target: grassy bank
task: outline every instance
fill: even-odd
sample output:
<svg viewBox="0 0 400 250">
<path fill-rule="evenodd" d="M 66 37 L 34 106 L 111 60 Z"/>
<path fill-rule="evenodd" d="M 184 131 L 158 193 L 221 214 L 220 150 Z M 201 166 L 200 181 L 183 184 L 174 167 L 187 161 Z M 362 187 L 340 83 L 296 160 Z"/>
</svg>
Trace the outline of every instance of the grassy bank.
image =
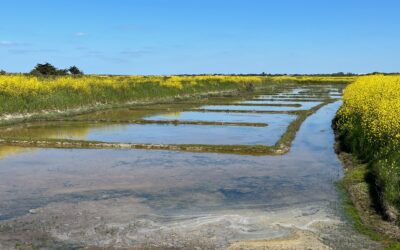
<svg viewBox="0 0 400 250">
<path fill-rule="evenodd" d="M 44 110 L 62 110 L 91 105 L 125 103 L 133 101 L 144 101 L 161 99 L 167 97 L 209 92 L 217 91 L 238 90 L 250 90 L 266 82 L 262 77 L 158 77 L 136 76 L 89 76 L 73 77 L 69 76 L 40 78 L 32 76 L 0 76 L 0 102 L 5 105 L 0 105 L 0 114 L 11 113 L 32 112 Z"/>
<path fill-rule="evenodd" d="M 345 89 L 344 98 L 344 103 L 338 113 L 335 124 L 341 145 L 343 151 L 352 153 L 354 158 L 345 160 L 345 165 L 347 169 L 344 181 L 344 186 L 350 195 L 351 199 L 361 216 L 360 223 L 377 233 L 385 235 L 393 239 L 399 239 L 399 233 L 389 233 L 396 229 L 388 230 L 389 225 L 399 225 L 400 195 L 400 117 L 400 76 L 378 76 L 362 77 Z M 370 219 L 377 213 L 390 223 L 386 224 L 375 219 L 371 223 Z M 367 212 L 372 209 L 373 213 Z"/>
<path fill-rule="evenodd" d="M 345 176 L 338 184 L 339 189 L 342 191 L 342 203 L 345 213 L 349 218 L 353 224 L 354 228 L 359 232 L 370 237 L 372 239 L 381 243 L 386 250 L 400 249 L 399 237 L 400 235 L 400 230 L 397 225 L 382 219 L 382 216 L 377 212 L 376 201 L 376 193 L 374 193 L 374 185 L 367 164 L 363 163 L 352 154 L 348 152 L 342 151 L 340 149 L 339 143 L 337 143 L 338 155 L 345 169 Z"/>
<path fill-rule="evenodd" d="M 159 76 L 86 76 L 74 77 L 70 76 L 54 77 L 39 77 L 23 75 L 1 75 L 0 80 L 0 115 L 20 113 L 29 113 L 47 110 L 64 110 L 83 107 L 105 105 L 112 105 L 133 102 L 162 100 L 166 98 L 201 94 L 213 92 L 233 91 L 246 92 L 273 83 L 289 82 L 308 83 L 346 83 L 355 78 L 343 77 L 274 77 L 252 76 L 173 76 L 169 77 Z"/>
</svg>

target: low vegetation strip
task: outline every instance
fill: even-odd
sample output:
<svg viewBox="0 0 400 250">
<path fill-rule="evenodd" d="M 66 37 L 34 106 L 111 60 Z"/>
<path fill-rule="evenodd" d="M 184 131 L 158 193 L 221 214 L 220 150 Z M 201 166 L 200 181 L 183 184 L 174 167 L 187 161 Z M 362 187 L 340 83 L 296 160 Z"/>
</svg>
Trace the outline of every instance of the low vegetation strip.
<svg viewBox="0 0 400 250">
<path fill-rule="evenodd" d="M 383 213 L 387 219 L 399 222 L 398 212 L 400 208 L 400 99 L 400 76 L 390 76 L 377 75 L 362 77 L 345 89 L 343 106 L 339 110 L 335 123 L 341 141 L 345 149 L 355 154 L 358 158 L 367 163 L 367 175 L 374 180 L 369 182 L 372 186 L 373 193 L 377 194 L 376 200 Z"/>
<path fill-rule="evenodd" d="M 0 145 L 2 144 L 12 146 L 28 147 L 51 148 L 78 148 L 85 149 L 135 149 L 158 150 L 170 150 L 179 151 L 198 152 L 221 153 L 235 154 L 252 155 L 267 155 L 282 154 L 287 152 L 287 148 L 279 148 L 275 146 L 253 145 L 220 145 L 198 144 L 158 144 L 136 143 L 117 143 L 93 141 L 69 140 L 46 139 L 42 140 L 9 139 L 0 139 Z"/>
</svg>

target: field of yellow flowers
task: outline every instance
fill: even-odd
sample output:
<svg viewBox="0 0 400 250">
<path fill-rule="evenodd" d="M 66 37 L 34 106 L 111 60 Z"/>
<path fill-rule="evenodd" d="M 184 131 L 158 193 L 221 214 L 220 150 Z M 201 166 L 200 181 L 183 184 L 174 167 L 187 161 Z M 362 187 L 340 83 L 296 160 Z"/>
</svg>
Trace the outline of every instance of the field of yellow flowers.
<svg viewBox="0 0 400 250">
<path fill-rule="evenodd" d="M 309 83 L 345 83 L 355 78 L 343 77 L 292 77 L 288 76 L 282 77 L 250 76 L 214 76 L 210 75 L 198 76 L 97 76 L 93 75 L 73 77 L 74 76 L 40 77 L 25 75 L 0 75 L 0 114 L 13 113 L 24 113 L 45 110 L 62 110 L 84 106 L 102 104 L 120 104 L 132 101 L 159 100 L 166 97 L 172 97 L 183 95 L 232 90 L 251 90 L 255 87 L 265 84 L 288 82 Z"/>
<path fill-rule="evenodd" d="M 343 76 L 339 77 L 333 76 L 276 76 L 271 78 L 273 82 L 283 83 L 288 82 L 304 83 L 305 84 L 331 83 L 346 84 L 355 81 L 357 77 L 355 76 Z"/>
<path fill-rule="evenodd" d="M 204 76 L 182 77 L 174 76 L 170 77 L 156 76 L 86 76 L 74 77 L 70 76 L 54 77 L 41 77 L 22 75 L 5 75 L 0 77 L 0 114 L 9 113 L 19 113 L 43 110 L 62 109 L 71 108 L 89 105 L 104 104 L 125 103 L 131 101 L 157 99 L 174 96 L 215 91 L 233 90 L 243 88 L 250 84 L 255 85 L 263 83 L 265 79 L 261 77 L 236 77 L 214 76 Z"/>
<path fill-rule="evenodd" d="M 373 75 L 359 78 L 345 89 L 344 98 L 344 103 L 338 113 L 337 126 L 340 134 L 344 141 L 345 145 L 362 159 L 368 162 L 376 182 L 382 204 L 387 204 L 400 210 L 400 76 L 393 76 Z"/>
</svg>

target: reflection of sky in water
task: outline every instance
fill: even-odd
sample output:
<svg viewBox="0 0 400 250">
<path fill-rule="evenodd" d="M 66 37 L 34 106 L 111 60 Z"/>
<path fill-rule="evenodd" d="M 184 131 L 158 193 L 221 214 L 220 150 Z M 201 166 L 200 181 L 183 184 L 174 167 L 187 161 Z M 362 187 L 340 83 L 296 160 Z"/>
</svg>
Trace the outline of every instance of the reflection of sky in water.
<svg viewBox="0 0 400 250">
<path fill-rule="evenodd" d="M 250 110 L 261 111 L 282 111 L 303 110 L 307 110 L 320 104 L 322 103 L 320 102 L 303 102 L 301 107 L 287 107 L 281 106 L 283 107 L 277 106 L 245 106 L 225 105 L 206 105 L 199 108 L 199 109 L 220 110 L 247 110 L 252 111 Z"/>
<path fill-rule="evenodd" d="M 286 95 L 282 96 L 274 95 L 264 95 L 260 96 L 257 96 L 253 99 L 259 99 L 262 101 L 263 99 L 276 101 L 280 101 L 281 99 L 290 100 L 302 102 L 300 101 L 304 100 L 310 100 L 319 101 L 325 99 L 326 99 L 327 96 L 323 96 L 317 97 L 306 95 L 308 96 L 300 96 Z"/>
<path fill-rule="evenodd" d="M 293 89 L 292 89 L 288 91 L 283 92 L 280 94 L 298 94 L 303 91 L 308 89 L 304 88 L 295 88 Z"/>
<path fill-rule="evenodd" d="M 29 151 L 38 150 L 34 148 L 29 148 L 13 146 L 0 145 L 0 160 L 3 158 L 5 158 L 11 155 L 19 154 L 28 152 Z"/>
<path fill-rule="evenodd" d="M 116 235 L 128 246 L 140 244 L 149 244 L 149 239 L 156 244 L 171 239 L 175 242 L 185 242 L 204 240 L 208 243 L 211 237 L 219 246 L 210 249 L 226 249 L 230 242 L 282 237 L 299 228 L 309 228 L 313 222 L 318 222 L 318 228 L 328 226 L 340 238 L 353 238 L 354 232 L 337 232 L 339 199 L 334 183 L 341 177 L 342 169 L 332 147 L 334 139 L 331 127 L 331 121 L 340 103 L 335 103 L 324 107 L 305 121 L 301 127 L 289 153 L 281 156 L 246 156 L 226 154 L 141 150 L 38 149 L 19 154 L 13 154 L 0 160 L 0 221 L 28 214 L 27 220 L 38 218 L 50 231 L 71 236 L 68 240 L 97 244 L 99 238 L 113 243 Z M 106 228 L 111 228 L 115 234 L 105 234 L 97 230 L 100 222 Z M 364 247 L 355 247 L 351 241 L 345 249 L 367 249 Z M 30 215 L 28 210 L 37 208 L 38 214 Z M 73 225 L 63 227 L 57 225 Z"/>
<path fill-rule="evenodd" d="M 43 206 L 51 202 L 74 202 L 82 200 L 100 200 L 106 197 L 138 197 L 142 204 L 149 207 L 152 213 L 163 215 L 209 213 L 229 209 L 240 209 L 255 211 L 315 202 L 330 202 L 337 199 L 334 183 L 341 175 L 341 168 L 332 147 L 333 143 L 333 135 L 330 127 L 332 119 L 340 103 L 334 103 L 325 107 L 309 118 L 303 124 L 294 142 L 291 152 L 282 156 L 265 156 L 261 157 L 217 154 L 163 151 L 129 150 L 81 150 L 41 149 L 7 157 L 0 160 L 0 212 L 4 217 L 23 214 L 32 208 Z M 148 212 L 138 210 L 133 203 L 131 208 L 139 214 Z"/>
<path fill-rule="evenodd" d="M 121 126 L 117 129 L 114 128 L 109 130 L 105 127 L 89 129 L 87 134 L 83 137 L 77 137 L 71 136 L 68 132 L 69 127 L 57 127 L 58 131 L 54 131 L 51 138 L 86 139 L 84 140 L 111 142 L 136 143 L 149 143 L 172 144 L 240 144 L 251 145 L 255 144 L 266 145 L 273 145 L 285 131 L 288 125 L 293 118 L 289 119 L 280 119 L 280 122 L 272 122 L 270 126 L 262 127 L 240 126 L 221 126 L 199 125 L 161 125 L 157 124 L 135 125 L 127 125 Z"/>
<path fill-rule="evenodd" d="M 245 101 L 241 103 L 248 104 L 268 104 L 291 105 L 306 105 L 307 102 L 295 101 L 282 101 L 278 100 L 270 101 L 256 100 L 253 100 L 249 101 Z M 313 102 L 318 104 L 321 102 Z"/>
<path fill-rule="evenodd" d="M 322 89 L 319 85 L 319 87 L 309 88 L 300 88 L 294 89 L 280 93 L 270 94 L 257 95 L 256 98 L 263 98 L 267 99 L 277 97 L 285 97 L 300 98 L 304 98 L 315 97 L 313 98 L 329 97 L 329 95 L 336 94 L 340 94 L 341 90 L 340 88 L 333 88 L 328 86 Z"/>
<path fill-rule="evenodd" d="M 151 116 L 146 119 L 165 120 L 178 120 L 188 121 L 192 120 L 209 121 L 234 122 L 245 122 L 268 123 L 267 127 L 239 126 L 183 125 L 137 124 L 93 124 L 80 122 L 70 123 L 61 123 L 39 124 L 26 127 L 20 130 L 13 130 L 13 133 L 22 137 L 35 138 L 68 139 L 73 139 L 97 141 L 129 143 L 183 144 L 216 144 L 271 145 L 275 144 L 286 130 L 287 127 L 297 116 L 282 114 L 270 114 L 266 115 L 250 114 L 238 114 L 211 112 L 183 112 L 181 113 L 176 113 L 172 116 L 168 113 L 164 115 Z"/>
<path fill-rule="evenodd" d="M 182 112 L 174 116 L 170 116 L 169 113 L 160 115 L 150 116 L 145 119 L 152 120 L 170 120 L 193 121 L 205 121 L 228 122 L 246 122 L 263 123 L 267 123 L 271 125 L 275 124 L 283 126 L 286 126 L 287 123 L 293 121 L 295 116 L 284 114 L 271 114 L 233 113 L 211 112 L 204 112 L 189 111 L 185 112 Z"/>
</svg>

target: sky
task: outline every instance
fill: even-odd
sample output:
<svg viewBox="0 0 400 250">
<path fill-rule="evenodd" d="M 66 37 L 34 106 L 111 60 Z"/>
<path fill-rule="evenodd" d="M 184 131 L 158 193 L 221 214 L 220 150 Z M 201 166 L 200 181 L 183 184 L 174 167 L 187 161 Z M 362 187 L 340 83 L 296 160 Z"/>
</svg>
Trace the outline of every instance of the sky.
<svg viewBox="0 0 400 250">
<path fill-rule="evenodd" d="M 215 73 L 321 73 L 344 72 L 364 73 L 376 71 L 393 72 L 400 71 L 400 1 L 394 0 L 263 0 L 34 0 L 1 0 L 0 31 L 0 68 L 10 72 L 28 72 L 38 63 L 49 62 L 62 69 L 75 64 L 87 74 L 135 74 L 156 75 Z"/>
</svg>

